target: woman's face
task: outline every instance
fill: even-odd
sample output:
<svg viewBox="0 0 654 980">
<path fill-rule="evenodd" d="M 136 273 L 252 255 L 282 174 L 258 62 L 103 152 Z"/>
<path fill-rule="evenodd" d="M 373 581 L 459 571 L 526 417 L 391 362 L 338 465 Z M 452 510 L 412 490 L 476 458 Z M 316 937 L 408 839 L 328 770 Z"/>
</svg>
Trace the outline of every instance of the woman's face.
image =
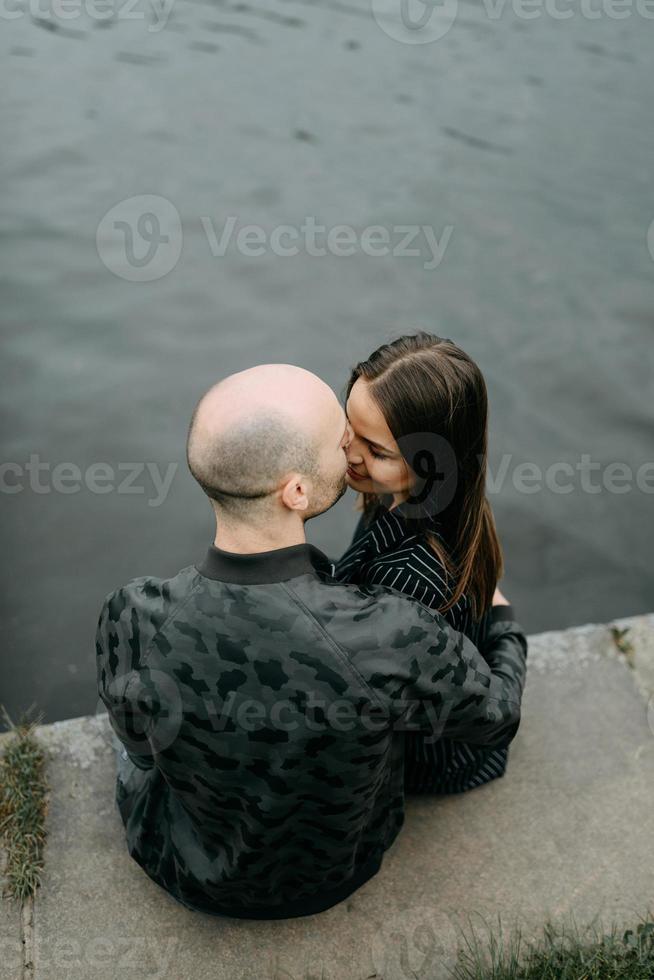
<svg viewBox="0 0 654 980">
<path fill-rule="evenodd" d="M 415 476 L 407 466 L 380 410 L 369 394 L 367 381 L 359 377 L 351 389 L 345 409 L 353 434 L 347 450 L 348 469 L 346 475 L 348 485 L 357 491 L 368 493 L 402 495 L 407 493 L 415 481 Z"/>
</svg>

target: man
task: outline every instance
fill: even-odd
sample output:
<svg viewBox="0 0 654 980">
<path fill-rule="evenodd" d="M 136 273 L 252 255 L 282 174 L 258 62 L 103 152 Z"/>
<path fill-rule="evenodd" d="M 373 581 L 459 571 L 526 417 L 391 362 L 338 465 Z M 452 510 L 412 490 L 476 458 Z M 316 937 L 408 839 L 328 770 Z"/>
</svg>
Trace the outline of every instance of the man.
<svg viewBox="0 0 654 980">
<path fill-rule="evenodd" d="M 131 855 L 153 880 L 189 909 L 241 918 L 276 919 L 314 914 L 343 900 L 375 874 L 404 822 L 403 733 L 411 728 L 489 746 L 507 746 L 518 731 L 528 643 L 508 604 L 494 609 L 483 655 L 436 612 L 389 588 L 339 583 L 331 560 L 305 540 L 305 521 L 329 509 L 346 491 L 346 450 L 352 434 L 343 410 L 331 389 L 313 374 L 293 365 L 267 363 L 230 376 L 207 391 L 195 408 L 188 433 L 187 458 L 190 471 L 210 499 L 216 516 L 216 536 L 202 560 L 167 580 L 143 575 L 108 595 L 100 613 L 96 638 L 98 688 L 121 746 L 116 796 Z"/>
</svg>

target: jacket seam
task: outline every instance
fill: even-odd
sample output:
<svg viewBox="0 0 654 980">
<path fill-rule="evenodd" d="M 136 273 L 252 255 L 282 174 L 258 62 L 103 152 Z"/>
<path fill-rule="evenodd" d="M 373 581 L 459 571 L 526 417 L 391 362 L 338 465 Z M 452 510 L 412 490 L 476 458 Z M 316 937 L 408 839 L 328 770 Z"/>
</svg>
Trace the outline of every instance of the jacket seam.
<svg viewBox="0 0 654 980">
<path fill-rule="evenodd" d="M 383 702 L 361 674 L 356 669 L 349 659 L 347 651 L 343 649 L 325 629 L 315 616 L 308 608 L 292 587 L 285 582 L 280 583 L 285 590 L 301 609 L 305 615 L 325 638 L 349 670 L 359 681 L 365 690 L 369 691 L 377 705 L 386 711 L 388 706 Z"/>
<path fill-rule="evenodd" d="M 202 586 L 201 581 L 195 585 L 187 596 L 173 606 L 165 620 L 152 636 L 142 656 L 142 660 L 139 665 L 139 669 L 146 665 L 146 661 L 150 654 L 152 647 L 157 636 L 161 635 L 170 622 L 173 616 L 176 614 L 188 604 Z"/>
</svg>

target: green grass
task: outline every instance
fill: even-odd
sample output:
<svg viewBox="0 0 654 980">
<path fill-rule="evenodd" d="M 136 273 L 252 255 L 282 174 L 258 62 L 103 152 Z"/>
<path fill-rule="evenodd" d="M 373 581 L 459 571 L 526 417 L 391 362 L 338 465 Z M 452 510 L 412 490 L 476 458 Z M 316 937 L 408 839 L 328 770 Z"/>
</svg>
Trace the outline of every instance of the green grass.
<svg viewBox="0 0 654 980">
<path fill-rule="evenodd" d="M 505 936 L 500 917 L 496 932 L 488 930 L 487 940 L 481 940 L 470 923 L 470 936 L 463 935 L 464 946 L 452 971 L 452 980 L 652 980 L 654 976 L 654 915 L 649 911 L 636 927 L 620 933 L 615 925 L 605 934 L 597 924 L 597 917 L 588 925 L 580 929 L 572 916 L 571 922 L 556 925 L 549 919 L 543 927 L 542 936 L 527 942 L 518 927 Z"/>
<path fill-rule="evenodd" d="M 43 868 L 43 850 L 46 838 L 44 826 L 47 809 L 46 795 L 48 788 L 45 777 L 45 755 L 34 734 L 34 728 L 43 721 L 41 716 L 29 722 L 24 714 L 15 726 L 5 709 L 1 706 L 7 727 L 14 734 L 5 742 L 0 760 L 0 838 L 7 855 L 6 884 L 1 898 L 13 898 L 21 902 L 34 894 L 40 882 L 40 875 Z"/>
</svg>

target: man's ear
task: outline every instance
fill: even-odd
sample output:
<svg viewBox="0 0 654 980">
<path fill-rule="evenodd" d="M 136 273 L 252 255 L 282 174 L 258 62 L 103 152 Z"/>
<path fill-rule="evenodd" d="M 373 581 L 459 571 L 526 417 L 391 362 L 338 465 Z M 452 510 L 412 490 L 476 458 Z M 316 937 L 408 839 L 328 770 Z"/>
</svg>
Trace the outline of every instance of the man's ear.
<svg viewBox="0 0 654 980">
<path fill-rule="evenodd" d="M 308 506 L 308 500 L 309 484 L 307 479 L 296 473 L 291 475 L 285 484 L 282 489 L 281 498 L 284 505 L 290 510 L 301 511 L 307 510 Z"/>
</svg>

